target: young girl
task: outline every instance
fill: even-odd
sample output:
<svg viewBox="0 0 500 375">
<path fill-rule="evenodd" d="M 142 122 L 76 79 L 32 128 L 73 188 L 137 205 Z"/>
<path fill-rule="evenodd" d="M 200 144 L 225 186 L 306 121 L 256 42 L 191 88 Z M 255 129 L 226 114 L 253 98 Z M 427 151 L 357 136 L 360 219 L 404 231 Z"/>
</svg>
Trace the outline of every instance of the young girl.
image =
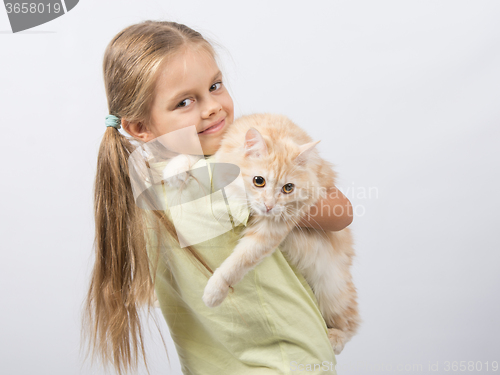
<svg viewBox="0 0 500 375">
<path fill-rule="evenodd" d="M 287 262 L 280 251 L 276 251 L 253 270 L 234 288 L 222 305 L 212 309 L 202 302 L 203 291 L 211 274 L 231 253 L 244 226 L 193 246 L 180 247 L 168 210 L 146 210 L 138 206 L 131 184 L 128 159 L 136 147 L 133 143 L 144 144 L 172 131 L 195 125 L 204 155 L 208 158 L 218 150 L 223 135 L 234 120 L 233 103 L 216 62 L 214 49 L 198 32 L 175 22 L 147 21 L 127 27 L 115 36 L 105 51 L 103 67 L 109 114 L 106 119 L 106 130 L 100 147 L 95 185 L 96 258 L 85 306 L 84 329 L 89 330 L 92 353 L 106 364 L 111 362 L 119 374 L 137 366 L 139 352 L 146 361 L 139 315 L 142 307 L 153 307 L 155 292 L 177 350 L 184 374 L 266 374 L 289 373 L 296 370 L 335 373 L 335 357 L 327 336 L 327 329 L 312 291 L 302 275 Z M 340 231 L 352 222 L 351 206 L 346 197 L 332 186 L 326 199 L 319 202 L 317 206 L 343 206 L 342 216 L 321 216 L 322 210 L 303 218 L 300 226 Z M 117 129 L 122 127 L 132 138 L 124 137 Z"/>
</svg>

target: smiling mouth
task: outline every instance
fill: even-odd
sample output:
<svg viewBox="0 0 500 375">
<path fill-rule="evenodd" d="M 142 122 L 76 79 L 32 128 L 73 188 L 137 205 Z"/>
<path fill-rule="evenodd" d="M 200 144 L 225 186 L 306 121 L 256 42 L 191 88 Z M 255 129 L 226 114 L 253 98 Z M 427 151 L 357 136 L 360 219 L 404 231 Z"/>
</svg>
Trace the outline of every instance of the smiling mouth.
<svg viewBox="0 0 500 375">
<path fill-rule="evenodd" d="M 224 127 L 225 123 L 225 118 L 218 123 L 202 131 L 197 134 L 209 134 L 218 132 L 218 131 Z"/>
</svg>

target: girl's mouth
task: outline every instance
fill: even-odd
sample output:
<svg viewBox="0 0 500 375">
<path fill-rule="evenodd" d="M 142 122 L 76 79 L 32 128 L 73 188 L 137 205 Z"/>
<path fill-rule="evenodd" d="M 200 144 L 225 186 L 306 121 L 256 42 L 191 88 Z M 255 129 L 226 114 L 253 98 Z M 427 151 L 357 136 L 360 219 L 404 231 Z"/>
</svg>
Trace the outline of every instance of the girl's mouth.
<svg viewBox="0 0 500 375">
<path fill-rule="evenodd" d="M 208 128 L 203 131 L 198 133 L 199 134 L 210 134 L 215 133 L 222 129 L 224 127 L 225 123 L 225 117 L 223 120 L 216 124 Z"/>
</svg>

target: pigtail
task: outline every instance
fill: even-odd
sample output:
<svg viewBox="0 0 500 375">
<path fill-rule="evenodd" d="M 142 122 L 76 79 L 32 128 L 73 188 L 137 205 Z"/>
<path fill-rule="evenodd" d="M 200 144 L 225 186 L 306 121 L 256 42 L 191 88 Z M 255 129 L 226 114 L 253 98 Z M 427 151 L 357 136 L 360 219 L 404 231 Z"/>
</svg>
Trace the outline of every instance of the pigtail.
<svg viewBox="0 0 500 375">
<path fill-rule="evenodd" d="M 85 306 L 87 326 L 93 328 L 89 342 L 92 347 L 92 358 L 98 357 L 104 364 L 113 363 L 119 374 L 130 368 L 137 368 L 138 353 L 139 349 L 145 360 L 144 341 L 139 316 L 139 308 L 144 305 L 153 306 L 154 283 L 151 278 L 148 257 L 146 251 L 145 224 L 141 209 L 135 204 L 129 178 L 127 160 L 134 148 L 129 141 L 114 128 L 108 127 L 105 133 L 99 149 L 96 176 L 94 188 L 95 238 L 95 262 Z"/>
</svg>

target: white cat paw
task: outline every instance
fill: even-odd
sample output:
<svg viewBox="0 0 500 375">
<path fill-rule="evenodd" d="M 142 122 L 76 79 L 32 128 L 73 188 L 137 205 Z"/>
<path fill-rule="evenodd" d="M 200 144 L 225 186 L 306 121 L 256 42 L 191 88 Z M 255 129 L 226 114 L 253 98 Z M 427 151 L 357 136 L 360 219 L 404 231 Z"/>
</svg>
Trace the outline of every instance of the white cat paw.
<svg viewBox="0 0 500 375">
<path fill-rule="evenodd" d="M 207 285 L 206 285 L 202 299 L 206 306 L 211 308 L 220 305 L 226 297 L 229 291 L 229 287 L 225 280 L 216 271 L 208 281 Z"/>
<path fill-rule="evenodd" d="M 184 186 L 190 177 L 191 160 L 188 155 L 181 154 L 173 158 L 172 158 L 163 171 L 163 179 L 166 181 L 167 185 L 177 188 Z"/>
<path fill-rule="evenodd" d="M 338 355 L 341 353 L 344 347 L 346 335 L 341 330 L 333 328 L 328 328 L 328 337 L 331 344 L 333 348 L 335 354 Z"/>
</svg>

